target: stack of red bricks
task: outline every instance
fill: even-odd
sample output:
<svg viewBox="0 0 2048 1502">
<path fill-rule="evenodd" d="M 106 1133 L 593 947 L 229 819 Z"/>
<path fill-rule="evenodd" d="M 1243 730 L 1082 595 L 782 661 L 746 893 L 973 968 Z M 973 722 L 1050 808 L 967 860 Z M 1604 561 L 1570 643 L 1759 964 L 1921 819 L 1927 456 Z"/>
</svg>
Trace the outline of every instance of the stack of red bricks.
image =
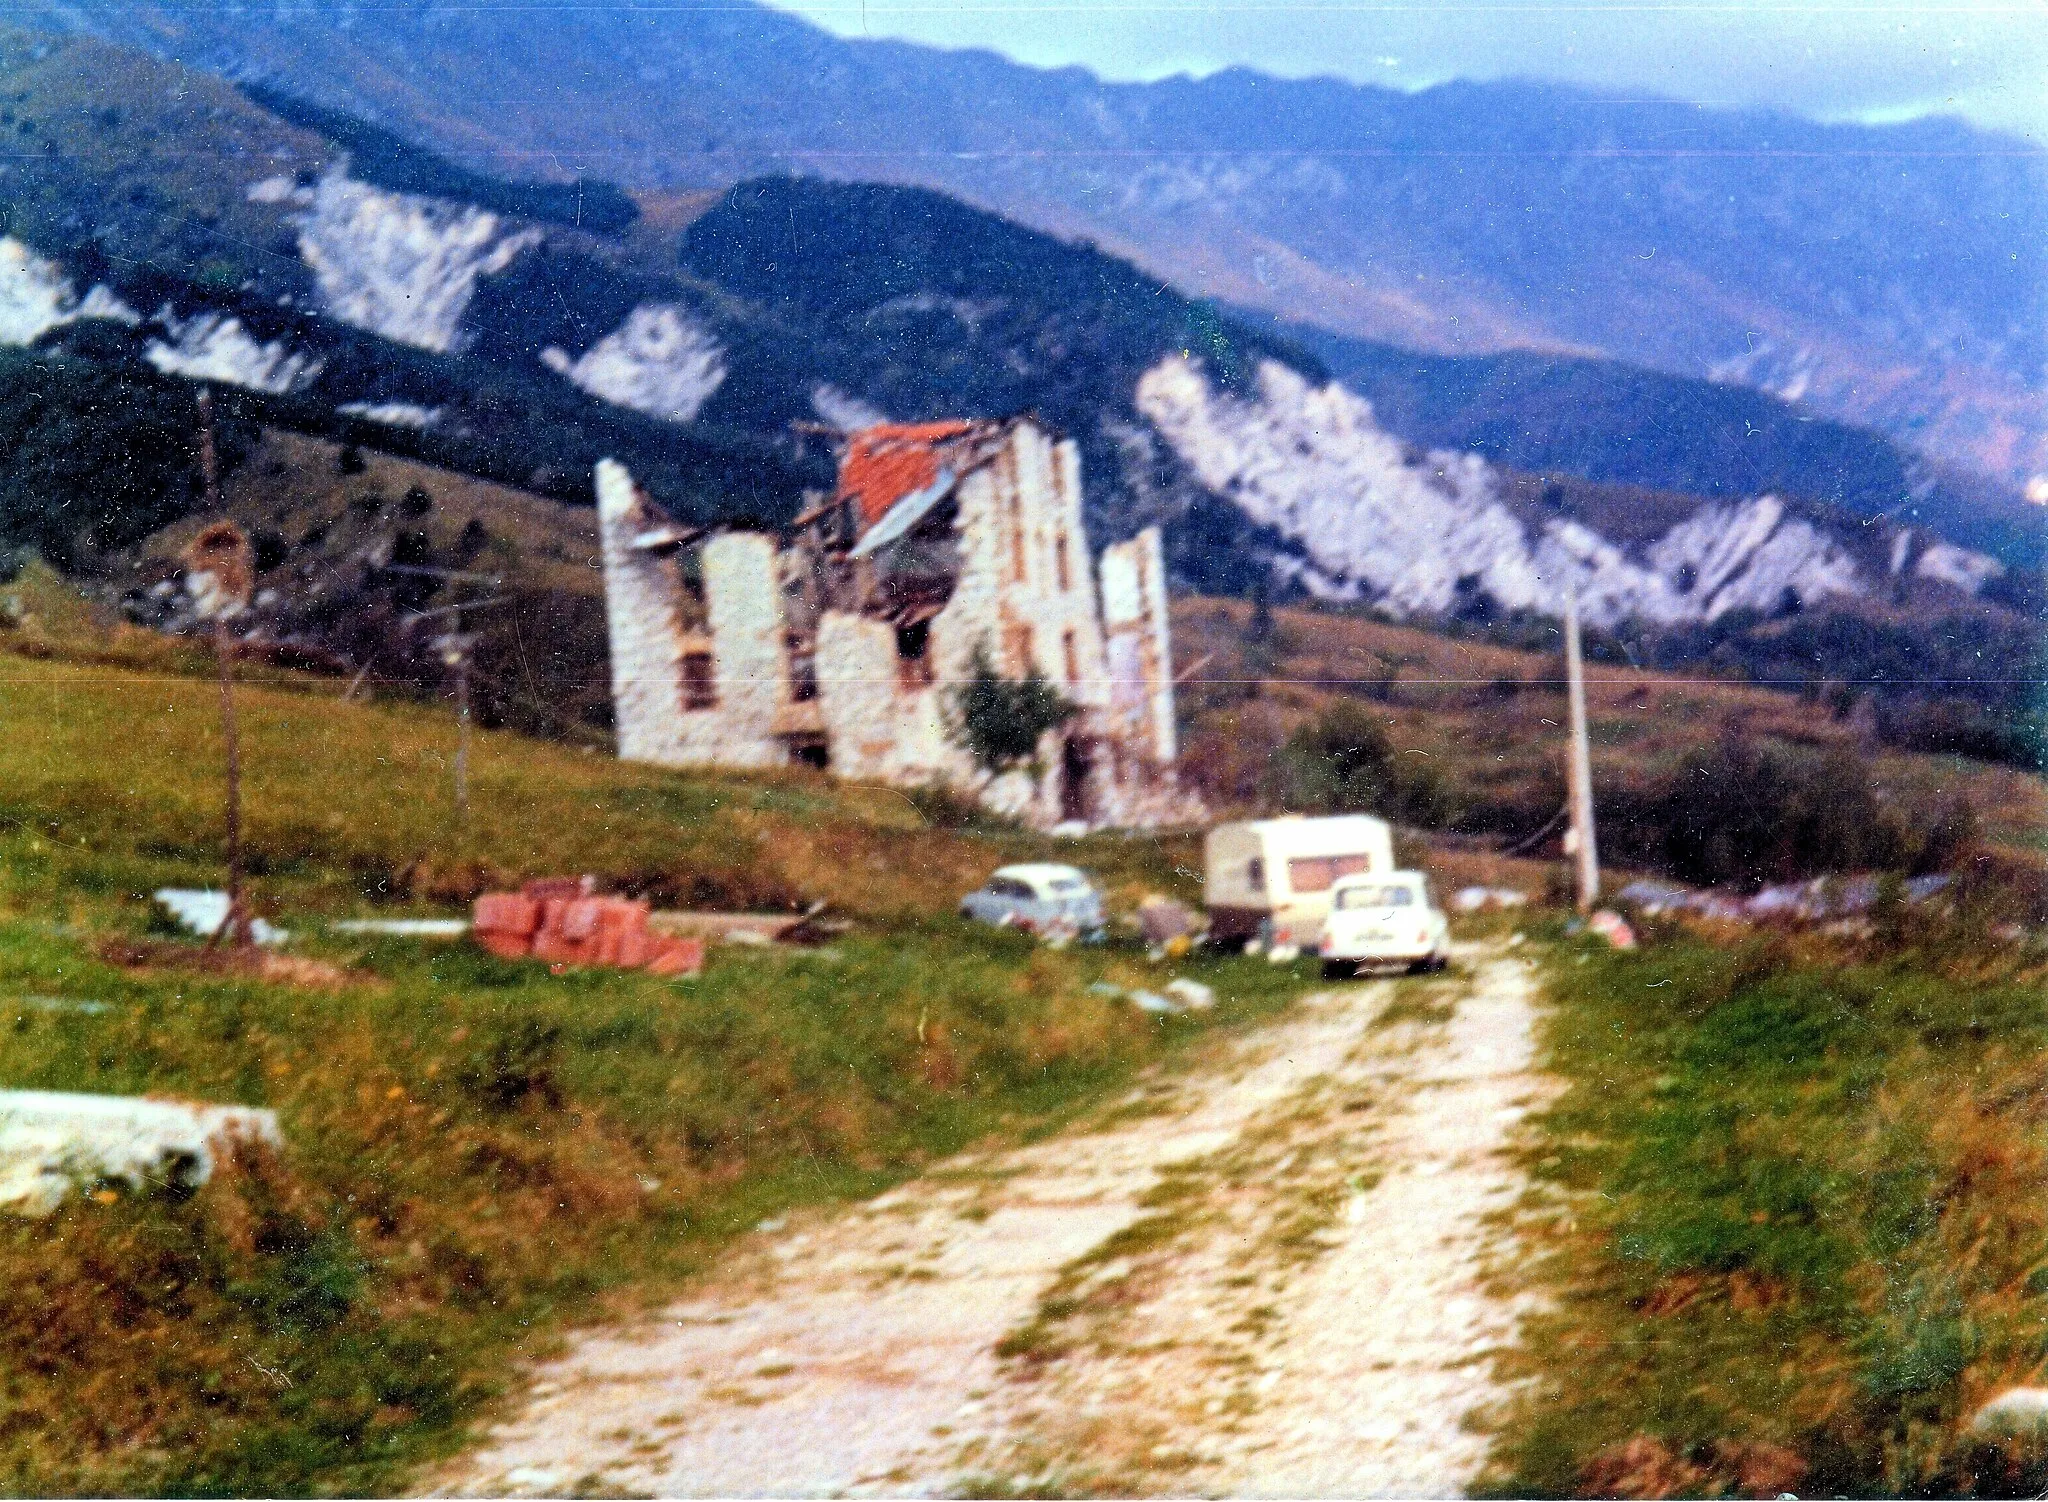
<svg viewBox="0 0 2048 1502">
<path fill-rule="evenodd" d="M 491 953 L 505 958 L 530 957 L 559 968 L 589 966 L 641 969 L 660 976 L 693 975 L 701 971 L 704 959 L 703 940 L 654 934 L 648 929 L 649 905 L 644 901 L 592 896 L 587 880 L 551 879 L 526 883 L 518 893 L 487 893 L 476 899 L 472 932 L 477 942 Z"/>
</svg>

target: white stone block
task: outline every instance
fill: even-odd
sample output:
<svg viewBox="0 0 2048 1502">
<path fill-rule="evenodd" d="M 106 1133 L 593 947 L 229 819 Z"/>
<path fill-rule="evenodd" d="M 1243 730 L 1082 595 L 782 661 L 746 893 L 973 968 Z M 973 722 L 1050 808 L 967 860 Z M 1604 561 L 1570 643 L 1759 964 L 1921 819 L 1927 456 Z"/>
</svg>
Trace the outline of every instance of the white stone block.
<svg viewBox="0 0 2048 1502">
<path fill-rule="evenodd" d="M 50 1213 L 77 1184 L 106 1180 L 122 1182 L 137 1190 L 167 1184 L 191 1188 L 203 1184 L 212 1175 L 216 1152 L 237 1138 L 282 1146 L 282 1138 L 274 1111 L 260 1109 L 65 1092 L 0 1091 L 0 1206 L 30 1216 Z"/>
</svg>

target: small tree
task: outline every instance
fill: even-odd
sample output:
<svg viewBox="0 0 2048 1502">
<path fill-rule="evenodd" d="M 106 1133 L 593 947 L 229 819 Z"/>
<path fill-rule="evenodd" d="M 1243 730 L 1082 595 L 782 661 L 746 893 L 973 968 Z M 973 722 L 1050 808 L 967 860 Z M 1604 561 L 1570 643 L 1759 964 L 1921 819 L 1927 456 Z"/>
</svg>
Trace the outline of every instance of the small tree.
<svg viewBox="0 0 2048 1502">
<path fill-rule="evenodd" d="M 1080 709 L 1035 671 L 1022 680 L 1007 679 L 997 672 L 984 648 L 976 648 L 971 675 L 951 696 L 956 735 L 978 765 L 993 775 L 1033 760 L 1043 735 L 1074 717 Z"/>
<path fill-rule="evenodd" d="M 1280 752 L 1278 764 L 1283 799 L 1289 807 L 1321 813 L 1371 812 L 1401 822 L 1430 828 L 1445 823 L 1450 811 L 1441 783 L 1427 762 L 1395 752 L 1378 717 L 1353 702 L 1340 701 L 1331 705 L 1319 719 L 1297 729 Z"/>
</svg>

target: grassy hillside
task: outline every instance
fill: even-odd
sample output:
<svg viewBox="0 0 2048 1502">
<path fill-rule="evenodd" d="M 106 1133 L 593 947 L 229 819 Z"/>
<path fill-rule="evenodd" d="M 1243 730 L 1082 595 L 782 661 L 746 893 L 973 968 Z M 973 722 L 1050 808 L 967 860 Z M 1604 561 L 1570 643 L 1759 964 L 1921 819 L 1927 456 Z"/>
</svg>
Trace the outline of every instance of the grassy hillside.
<svg viewBox="0 0 2048 1502">
<path fill-rule="evenodd" d="M 1158 1022 L 1088 988 L 1098 980 L 1157 985 L 1171 973 L 1124 945 L 1056 953 L 952 918 L 952 901 L 1001 861 L 1053 852 L 1020 833 L 933 830 L 909 798 L 802 777 L 750 779 L 665 774 L 504 733 L 478 737 L 469 827 L 458 827 L 450 791 L 451 717 L 427 706 L 340 703 L 337 685 L 254 670 L 242 693 L 249 847 L 259 905 L 298 935 L 290 958 L 249 966 L 216 963 L 153 930 L 146 896 L 156 885 L 218 880 L 218 718 L 204 656 L 158 636 L 102 628 L 75 597 L 33 573 L 15 582 L 0 657 L 0 1077 L 8 1086 L 177 1095 L 269 1106 L 281 1113 L 286 1150 L 232 1163 L 193 1199 L 86 1194 L 43 1223 L 0 1219 L 0 1273 L 17 1292 L 0 1319 L 0 1487 L 17 1492 L 363 1493 L 398 1486 L 411 1463 L 449 1448 L 512 1370 L 571 1321 L 673 1288 L 733 1233 L 793 1202 L 870 1191 L 977 1136 L 1040 1127 L 1096 1099 L 1211 1026 L 1233 1027 L 1271 1012 L 1310 977 L 1247 960 L 1186 962 L 1225 998 L 1211 1020 Z M 661 901 L 774 907 L 822 899 L 856 925 L 825 951 L 718 949 L 701 980 L 549 972 L 448 946 L 326 935 L 323 917 L 363 909 L 442 910 L 484 882 L 579 870 Z M 1122 910 L 1146 889 L 1190 891 L 1191 842 L 1105 839 L 1058 847 L 1101 871 Z"/>
<path fill-rule="evenodd" d="M 1868 1496 L 2038 1495 L 2048 1475 L 2041 1443 L 1971 1435 L 1970 1416 L 2001 1390 L 2043 1382 L 2048 1222 L 2042 1214 L 2044 949 L 1999 938 L 1966 910 L 1959 921 L 1923 922 L 1892 913 L 1867 940 L 1659 931 L 1633 955 L 1581 941 L 1550 957 L 1549 1059 L 1569 1087 L 1528 1145 L 1536 1186 L 1519 1217 L 1535 1259 L 1520 1272 L 1545 1296 L 1503 1374 L 1529 1383 L 1501 1416 L 1489 1496 L 1833 1495 Z"/>
<path fill-rule="evenodd" d="M 914 798 L 794 771 L 778 777 L 681 776 L 501 732 L 478 736 L 467 827 L 452 806 L 452 718 L 428 704 L 341 702 L 340 683 L 244 665 L 248 842 L 260 908 L 300 935 L 289 957 L 248 965 L 212 962 L 151 924 L 150 889 L 217 880 L 220 746 L 208 659 L 191 645 L 108 623 L 45 571 L 29 570 L 0 605 L 0 1074 L 7 1085 L 193 1096 L 276 1108 L 288 1146 L 231 1163 L 195 1198 L 80 1195 L 48 1222 L 0 1221 L 0 1273 L 18 1293 L 0 1316 L 0 1485 L 19 1492 L 359 1493 L 392 1489 L 487 1411 L 522 1357 L 543 1351 L 567 1324 L 673 1291 L 729 1237 L 793 1202 L 868 1192 L 979 1136 L 1045 1129 L 1219 1027 L 1251 1024 L 1311 982 L 1307 969 L 1212 957 L 1156 967 L 1127 945 L 1053 952 L 951 918 L 952 900 L 1001 861 L 1057 854 L 1097 869 L 1121 912 L 1150 889 L 1199 898 L 1194 836 L 1048 842 L 1000 827 L 936 827 Z M 548 972 L 446 945 L 339 936 L 323 920 L 350 912 L 446 910 L 482 884 L 578 870 L 664 902 L 781 906 L 824 900 L 855 926 L 823 951 L 719 949 L 698 981 Z M 1385 705 L 1401 748 L 1441 758 L 1472 796 L 1529 805 L 1554 738 L 1549 689 L 1524 686 L 1542 659 L 1398 628 L 1281 613 L 1280 626 L 1305 638 L 1279 666 L 1299 680 L 1197 711 L 1197 737 L 1313 714 L 1362 661 L 1395 669 Z M 1678 1347 L 1645 1377 L 1625 1364 L 1641 1320 L 1609 1258 L 1626 1240 L 1580 1246 L 1560 1338 L 1597 1352 L 1596 1383 L 1530 1410 L 1503 1441 L 1515 1487 L 1566 1486 L 1633 1425 L 1697 1448 L 1716 1435 L 1791 1445 L 1838 1431 L 1859 1446 L 1827 1478 L 1889 1476 L 1886 1397 L 1848 1429 L 1765 1386 L 1750 1407 L 1643 1407 L 1682 1385 Z M 1712 1061 L 1716 1047 L 1633 1021 L 1656 951 L 1559 986 L 1559 1066 L 1585 1082 L 1556 1129 L 1571 1140 L 1633 1141 L 1674 1075 L 1711 1115 L 1723 1077 L 1664 1055 Z M 1824 734 L 1786 698 L 1732 685 L 1623 680 L 1596 687 L 1603 777 L 1744 714 L 1777 735 Z M 1887 1028 L 1917 1026 L 1946 1063 L 2025 1040 L 2027 975 L 1943 961 L 1938 980 L 1870 979 Z M 1933 1340 L 1940 1413 L 2017 1361 L 2002 1312 L 1977 1367 L 1945 1357 L 1949 1315 L 1871 1302 L 1871 1371 L 1909 1373 Z M 2042 857 L 2039 782 L 1920 759 L 1885 764 L 1894 797 L 1959 782 L 1986 799 L 1993 839 Z M 1097 981 L 1156 985 L 1176 970 L 1208 980 L 1225 999 L 1211 1020 L 1157 1022 L 1090 989 Z M 1478 851 L 1428 853 L 1439 879 L 1541 884 L 1545 867 Z M 1907 1094 L 1878 1145 L 1922 1133 L 1936 1179 L 1954 1166 L 1937 1104 Z M 1679 1219 L 1713 1164 L 1680 1152 L 1666 1178 L 1620 1202 Z M 1183 650 L 1243 638 L 1228 601 L 1181 607 Z M 1809 959 L 1777 956 L 1753 974 L 1716 958 L 1689 971 L 1736 994 Z M 1778 1194 L 1786 1145 L 1746 1135 L 1760 1193 Z M 1815 1304 L 1813 1340 L 1865 1340 L 1840 1304 Z M 1769 1074 L 1769 1110 L 1819 1110 L 1797 1075 Z M 1607 1147 L 1568 1158 L 1574 1187 L 1635 1160 Z M 1861 1220 L 1817 1246 L 1853 1272 Z M 1815 980 L 1794 1001 L 1840 1032 Z M 1736 1355 L 1781 1325 L 1737 1321 Z M 1701 1275 L 1716 1289 L 1744 1289 L 1723 1257 Z M 1881 1125 L 1895 1096 L 1846 1096 Z M 1837 1065 L 1825 1028 L 1801 1068 Z M 326 494 L 291 492 L 268 503 L 318 509 Z M 1863 1092 L 1872 1042 L 1844 1078 Z M 1833 1204 L 1866 1214 L 1850 1177 Z M 1671 1241 L 1675 1277 L 1696 1242 Z M 2020 1253 L 1975 1262 L 1991 1276 Z"/>
<path fill-rule="evenodd" d="M 362 674 L 369 686 L 447 697 L 454 687 L 430 640 L 450 619 L 408 624 L 413 611 L 440 611 L 463 600 L 488 602 L 463 614 L 463 627 L 477 637 L 471 699 L 481 719 L 587 745 L 602 741 L 612 718 L 596 518 L 592 510 L 380 452 L 275 430 L 261 433 L 224 485 L 224 508 L 255 540 L 260 589 L 275 594 L 278 603 L 259 609 L 260 634 L 280 661 L 319 659 L 345 679 Z M 182 549 L 203 524 L 194 516 L 161 529 L 121 555 L 102 587 L 146 607 L 149 589 L 178 570 Z M 452 570 L 474 577 L 451 581 L 384 571 L 366 558 Z"/>
<path fill-rule="evenodd" d="M 1269 634 L 1259 641 L 1252 606 L 1236 601 L 1183 600 L 1174 613 L 1176 659 L 1182 664 L 1183 766 L 1215 808 L 1266 806 L 1281 793 L 1274 772 L 1290 737 L 1340 705 L 1359 707 L 1380 723 L 1400 763 L 1426 773 L 1441 793 L 1438 822 L 1450 830 L 1517 840 L 1540 834 L 1563 803 L 1565 696 L 1561 640 L 1550 627 L 1537 628 L 1560 646 L 1551 652 L 1520 651 L 1477 636 L 1462 639 L 1358 617 L 1281 609 L 1272 612 Z M 1801 694 L 1602 661 L 1589 669 L 1589 713 L 1595 779 L 1606 815 L 1611 860 L 1641 860 L 1651 830 L 1631 831 L 1631 814 L 1645 814 L 1650 789 L 1683 767 L 1688 757 L 1731 736 L 1849 758 L 1865 767 L 1879 803 L 1910 821 L 1960 796 L 1972 806 L 1982 840 L 1998 859 L 2039 865 L 2048 817 L 2048 787 L 2038 775 L 1958 757 L 1903 754 L 1884 745 L 1870 707 L 1857 704 L 1870 685 L 1828 688 L 1817 679 Z M 1534 849 L 1555 852 L 1555 831 Z"/>
</svg>

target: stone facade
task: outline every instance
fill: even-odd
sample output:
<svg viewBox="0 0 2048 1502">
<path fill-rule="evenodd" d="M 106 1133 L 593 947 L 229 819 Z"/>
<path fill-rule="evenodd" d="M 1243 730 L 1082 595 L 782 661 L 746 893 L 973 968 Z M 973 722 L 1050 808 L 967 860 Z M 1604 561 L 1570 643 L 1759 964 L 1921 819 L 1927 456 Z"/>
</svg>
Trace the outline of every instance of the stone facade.
<svg viewBox="0 0 2048 1502">
<path fill-rule="evenodd" d="M 664 765 L 772 766 L 805 761 L 849 780 L 948 786 L 1038 827 L 1151 825 L 1199 819 L 1201 807 L 1179 789 L 1163 550 L 1155 528 L 1105 550 L 1097 574 L 1083 528 L 1078 450 L 1025 420 L 878 426 L 850 435 L 835 493 L 814 497 L 783 542 L 751 532 L 692 533 L 673 525 L 611 460 L 599 465 L 597 482 L 620 755 Z M 978 653 L 1007 678 L 1043 677 L 1080 710 L 1042 740 L 1033 768 L 990 777 L 959 743 L 950 709 L 957 686 L 972 675 Z"/>
</svg>

